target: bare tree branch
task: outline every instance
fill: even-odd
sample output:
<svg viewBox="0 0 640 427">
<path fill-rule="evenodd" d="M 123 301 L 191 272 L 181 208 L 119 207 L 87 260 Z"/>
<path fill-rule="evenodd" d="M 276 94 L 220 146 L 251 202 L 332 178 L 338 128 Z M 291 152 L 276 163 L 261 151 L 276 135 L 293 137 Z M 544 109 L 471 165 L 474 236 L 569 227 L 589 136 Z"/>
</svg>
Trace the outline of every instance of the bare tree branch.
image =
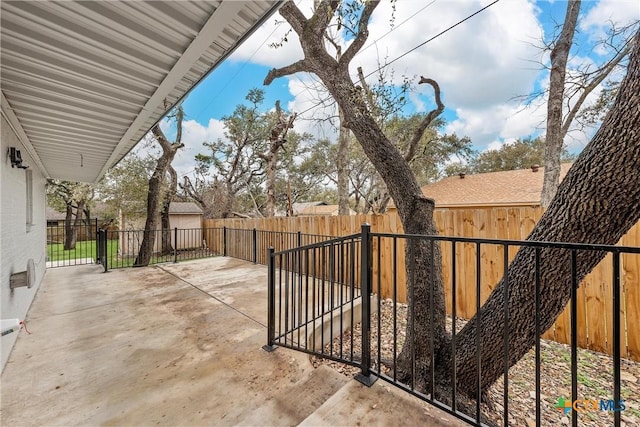
<svg viewBox="0 0 640 427">
<path fill-rule="evenodd" d="M 433 121 L 438 116 L 443 112 L 445 107 L 441 100 L 441 92 L 438 84 L 435 80 L 421 76 L 419 84 L 430 84 L 434 89 L 436 105 L 437 107 L 426 115 L 416 130 L 409 144 L 408 149 L 404 157 L 407 162 L 411 161 L 415 155 L 416 149 L 420 140 L 427 128 Z"/>
<path fill-rule="evenodd" d="M 375 117 L 379 116 L 378 112 L 379 108 L 378 104 L 376 103 L 371 90 L 365 79 L 362 68 L 360 65 L 357 69 L 359 80 L 365 95 L 365 99 L 369 110 L 373 115 Z"/>
<path fill-rule="evenodd" d="M 298 72 L 311 72 L 305 60 L 304 59 L 296 62 L 287 66 L 279 68 L 275 68 L 269 71 L 263 83 L 265 85 L 270 85 L 273 80 L 277 78 L 297 73 Z"/>
<path fill-rule="evenodd" d="M 353 58 L 364 45 L 369 35 L 368 28 L 368 22 L 373 12 L 380 2 L 379 0 L 371 0 L 366 3 L 358 24 L 358 31 L 357 35 L 351 44 L 340 58 L 338 63 L 339 67 L 347 68 Z"/>
<path fill-rule="evenodd" d="M 198 203 L 203 210 L 207 211 L 208 207 L 206 203 L 197 193 L 195 189 L 188 176 L 184 176 L 184 183 L 179 186 L 184 190 L 188 195 Z"/>
<path fill-rule="evenodd" d="M 176 114 L 176 125 L 177 129 L 176 138 L 174 143 L 181 143 L 182 137 L 183 126 L 184 112 L 182 107 L 180 103 L 177 109 Z"/>
<path fill-rule="evenodd" d="M 313 16 L 307 21 L 310 25 L 312 32 L 321 37 L 325 34 L 326 30 L 334 15 L 335 11 L 339 5 L 341 1 L 331 0 L 323 0 L 317 5 Z"/>
<path fill-rule="evenodd" d="M 607 65 L 599 69 L 599 74 L 585 87 L 577 101 L 569 111 L 563 123 L 561 133 L 562 137 L 565 137 L 574 119 L 587 97 L 611 72 L 631 51 L 632 43 L 627 43 L 624 49 L 622 49 Z"/>
<path fill-rule="evenodd" d="M 291 2 L 286 2 L 280 7 L 279 12 L 282 17 L 290 24 L 293 29 L 301 38 L 308 21 L 304 15 L 295 4 L 292 0 Z"/>
</svg>

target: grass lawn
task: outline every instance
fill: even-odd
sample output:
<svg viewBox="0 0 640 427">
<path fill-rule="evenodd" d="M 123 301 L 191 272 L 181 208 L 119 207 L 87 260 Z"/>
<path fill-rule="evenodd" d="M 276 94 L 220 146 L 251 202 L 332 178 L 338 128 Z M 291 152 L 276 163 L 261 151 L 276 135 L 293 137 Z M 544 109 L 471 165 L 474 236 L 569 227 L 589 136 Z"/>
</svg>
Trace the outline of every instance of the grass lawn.
<svg viewBox="0 0 640 427">
<path fill-rule="evenodd" d="M 90 258 L 95 258 L 96 248 L 96 243 L 94 239 L 90 241 L 78 241 L 74 249 L 68 250 L 64 250 L 64 243 L 53 243 L 47 245 L 47 253 L 48 261 L 55 261 L 79 259 Z"/>
<path fill-rule="evenodd" d="M 95 259 L 96 253 L 96 240 L 92 240 L 88 241 L 77 241 L 75 249 L 65 250 L 63 243 L 55 243 L 47 245 L 47 251 L 48 261 L 57 261 L 78 259 L 93 258 Z M 118 248 L 118 240 L 108 240 L 108 244 L 107 253 L 112 257 L 117 254 Z"/>
</svg>

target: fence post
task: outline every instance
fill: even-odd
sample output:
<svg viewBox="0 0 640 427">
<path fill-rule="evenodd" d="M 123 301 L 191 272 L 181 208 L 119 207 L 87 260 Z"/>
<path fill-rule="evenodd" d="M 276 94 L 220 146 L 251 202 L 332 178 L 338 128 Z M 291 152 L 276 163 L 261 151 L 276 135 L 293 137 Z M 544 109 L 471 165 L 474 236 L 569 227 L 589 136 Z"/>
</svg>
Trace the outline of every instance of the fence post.
<svg viewBox="0 0 640 427">
<path fill-rule="evenodd" d="M 107 230 L 99 230 L 98 245 L 100 247 L 99 251 L 100 253 L 100 257 L 103 267 L 105 274 L 108 270 L 108 266 L 107 241 Z"/>
<path fill-rule="evenodd" d="M 302 241 L 301 232 L 299 229 L 297 232 L 297 246 L 298 248 L 302 246 Z"/>
<path fill-rule="evenodd" d="M 253 228 L 252 234 L 253 242 L 253 263 L 256 264 L 257 262 L 257 232 L 256 228 Z"/>
<path fill-rule="evenodd" d="M 101 230 L 96 230 L 96 264 L 100 264 L 102 262 L 101 257 Z"/>
<path fill-rule="evenodd" d="M 268 336 L 267 339 L 267 344 L 263 348 L 264 350 L 269 352 L 274 351 L 277 347 L 273 342 L 275 335 L 275 275 L 276 267 L 275 262 L 274 247 L 268 247 L 268 308 L 267 331 Z"/>
<path fill-rule="evenodd" d="M 174 263 L 177 263 L 178 261 L 178 254 L 177 250 L 178 242 L 178 229 L 176 226 L 174 229 L 174 246 L 173 244 L 174 252 Z"/>
<path fill-rule="evenodd" d="M 370 335 L 371 305 L 371 268 L 372 264 L 371 255 L 371 246 L 370 225 L 366 223 L 361 226 L 361 295 L 362 313 L 361 324 L 362 330 L 361 353 L 361 371 L 354 379 L 369 387 L 378 379 L 370 372 L 371 364 Z"/>
<path fill-rule="evenodd" d="M 225 226 L 223 226 L 223 256 L 227 257 L 227 227 Z"/>
</svg>

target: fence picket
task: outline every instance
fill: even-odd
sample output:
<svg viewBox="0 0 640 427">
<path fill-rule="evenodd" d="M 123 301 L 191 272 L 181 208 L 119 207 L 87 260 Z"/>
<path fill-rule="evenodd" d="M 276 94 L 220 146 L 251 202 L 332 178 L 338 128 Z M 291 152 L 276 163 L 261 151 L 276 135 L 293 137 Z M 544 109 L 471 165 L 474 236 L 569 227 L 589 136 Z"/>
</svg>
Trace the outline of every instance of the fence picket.
<svg viewBox="0 0 640 427">
<path fill-rule="evenodd" d="M 542 215 L 542 209 L 529 207 L 453 209 L 437 209 L 434 215 L 438 232 L 443 235 L 452 236 L 522 240 L 526 238 Z M 358 233 L 363 222 L 371 224 L 372 233 L 403 233 L 402 226 L 396 213 L 383 215 L 357 215 L 342 217 L 299 217 L 248 219 L 210 219 L 204 221 L 204 228 L 223 227 L 280 232 L 301 232 L 307 234 L 334 236 Z M 582 283 L 578 291 L 578 307 L 579 323 L 578 338 L 580 345 L 599 351 L 611 353 L 611 294 L 611 256 L 602 261 Z M 623 325 L 627 325 L 627 330 L 622 339 L 622 355 L 640 361 L 640 335 L 634 331 L 640 320 L 640 255 L 627 254 L 622 256 L 622 301 L 621 312 Z M 458 316 L 469 318 L 475 313 L 475 248 L 473 244 L 459 243 L 455 245 L 457 261 L 456 270 L 456 303 Z M 483 244 L 481 248 L 481 296 L 484 301 L 503 274 L 503 247 Z M 383 237 L 378 244 L 381 250 L 380 263 L 374 263 L 375 274 L 381 276 L 380 291 L 384 299 L 393 295 L 393 281 L 392 239 Z M 570 334 L 570 320 L 567 308 L 550 329 L 543 334 L 543 338 L 569 344 Z M 404 266 L 404 239 L 397 244 L 398 259 L 396 269 L 398 301 L 406 301 L 406 280 Z M 621 240 L 623 246 L 640 246 L 640 224 L 636 224 Z M 443 259 L 443 271 L 450 272 L 452 244 L 442 245 Z M 509 250 L 510 261 L 515 256 L 517 246 Z M 445 285 L 450 291 L 451 277 L 445 276 Z M 259 252 L 266 252 L 266 239 L 260 246 Z M 447 309 L 451 311 L 451 301 L 447 300 Z M 207 241 L 208 246 L 221 244 Z M 259 253 L 257 258 L 262 260 L 264 255 Z M 314 243 L 303 238 L 303 243 Z"/>
</svg>

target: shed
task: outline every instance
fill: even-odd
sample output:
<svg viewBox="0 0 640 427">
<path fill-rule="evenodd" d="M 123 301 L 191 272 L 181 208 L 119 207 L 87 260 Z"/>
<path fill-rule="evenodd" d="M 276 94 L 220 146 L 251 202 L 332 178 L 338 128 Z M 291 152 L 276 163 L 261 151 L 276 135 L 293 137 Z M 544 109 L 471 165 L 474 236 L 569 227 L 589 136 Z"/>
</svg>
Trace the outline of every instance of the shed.
<svg viewBox="0 0 640 427">
<path fill-rule="evenodd" d="M 203 210 L 195 202 L 171 202 L 169 209 L 169 216 L 170 226 L 172 230 L 178 228 L 178 240 L 177 249 L 191 249 L 201 247 L 203 243 L 202 232 L 202 228 Z M 175 234 L 172 238 L 172 244 L 175 245 Z"/>
<path fill-rule="evenodd" d="M 169 209 L 169 216 L 172 246 L 178 250 L 183 250 L 199 248 L 203 246 L 202 220 L 203 216 L 203 211 L 195 202 L 171 202 Z M 119 233 L 120 246 L 119 246 L 121 254 L 130 256 L 137 253 L 143 237 L 143 232 L 145 225 L 145 218 L 130 218 L 121 213 L 120 218 L 120 228 L 127 232 Z M 160 244 L 161 233 L 156 233 L 156 237 L 154 245 L 154 252 L 159 252 L 161 243 Z M 175 228 L 178 228 L 177 237 L 177 246 L 176 243 L 176 237 Z"/>
</svg>

